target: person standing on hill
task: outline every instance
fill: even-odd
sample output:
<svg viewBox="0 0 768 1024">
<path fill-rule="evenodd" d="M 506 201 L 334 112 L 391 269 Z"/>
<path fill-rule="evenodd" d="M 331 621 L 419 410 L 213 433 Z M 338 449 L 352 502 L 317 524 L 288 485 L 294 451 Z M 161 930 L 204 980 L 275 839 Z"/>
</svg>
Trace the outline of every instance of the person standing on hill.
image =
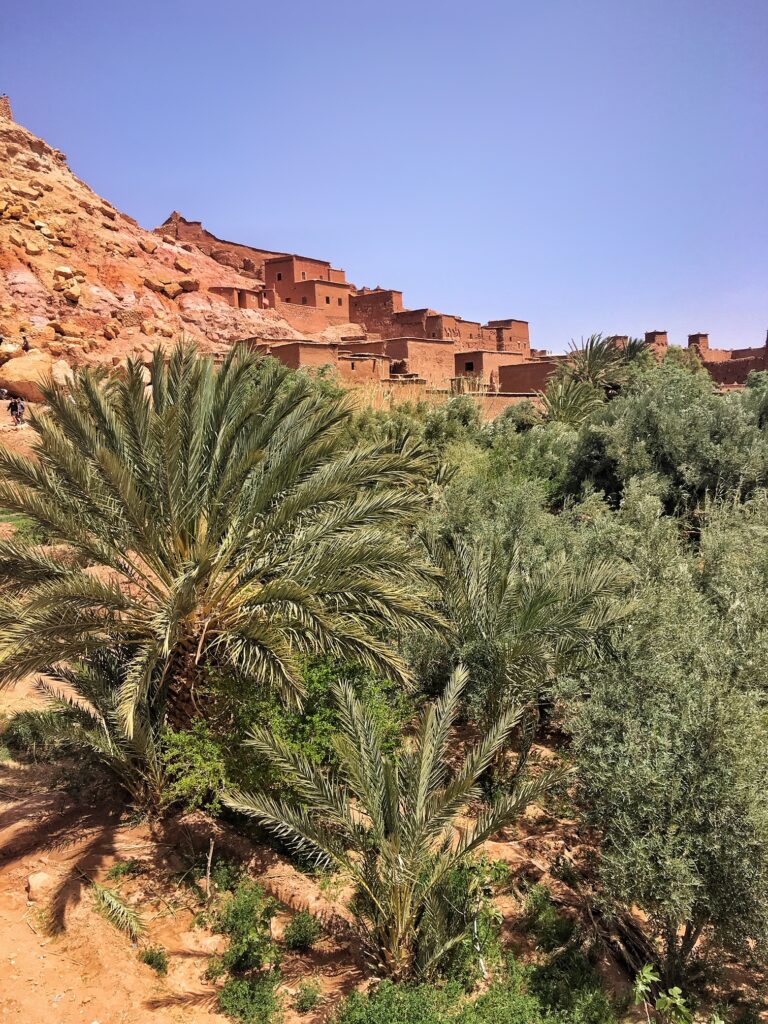
<svg viewBox="0 0 768 1024">
<path fill-rule="evenodd" d="M 8 410 L 12 418 L 14 425 L 18 425 L 18 401 L 16 397 L 12 397 L 8 405 Z"/>
</svg>

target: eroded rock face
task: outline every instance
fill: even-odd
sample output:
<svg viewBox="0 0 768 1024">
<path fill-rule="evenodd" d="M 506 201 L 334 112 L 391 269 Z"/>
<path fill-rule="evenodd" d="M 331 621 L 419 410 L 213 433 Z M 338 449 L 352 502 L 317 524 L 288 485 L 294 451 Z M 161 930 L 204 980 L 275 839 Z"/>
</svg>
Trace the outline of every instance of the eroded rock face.
<svg viewBox="0 0 768 1024">
<path fill-rule="evenodd" d="M 253 280 L 219 263 L 195 245 L 150 233 L 97 195 L 69 171 L 64 155 L 7 117 L 0 117 L 0 332 L 8 346 L 20 345 L 24 331 L 34 349 L 23 358 L 14 348 L 5 351 L 4 385 L 29 398 L 38 394 L 38 367 L 50 371 L 56 356 L 71 366 L 102 363 L 111 365 L 144 346 L 148 335 L 170 339 L 184 334 L 193 338 L 204 351 L 221 351 L 242 339 L 255 336 L 295 338 L 303 336 L 272 311 L 243 310 L 228 305 L 212 288 L 253 288 Z"/>
</svg>

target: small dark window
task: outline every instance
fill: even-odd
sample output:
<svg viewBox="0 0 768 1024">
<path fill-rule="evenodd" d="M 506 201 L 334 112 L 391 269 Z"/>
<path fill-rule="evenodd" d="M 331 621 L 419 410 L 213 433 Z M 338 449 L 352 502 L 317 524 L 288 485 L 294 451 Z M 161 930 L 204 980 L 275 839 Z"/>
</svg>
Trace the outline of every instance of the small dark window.
<svg viewBox="0 0 768 1024">
<path fill-rule="evenodd" d="M 330 304 L 330 297 L 328 296 L 326 296 L 325 299 L 326 304 Z"/>
<path fill-rule="evenodd" d="M 338 298 L 338 300 L 337 301 L 339 306 L 342 306 L 342 298 Z"/>
<path fill-rule="evenodd" d="M 301 301 L 305 306 L 308 302 L 308 300 L 306 296 L 303 296 Z"/>
<path fill-rule="evenodd" d="M 468 361 L 466 362 L 465 363 L 465 372 L 472 372 L 474 369 L 474 365 L 473 361 Z"/>
<path fill-rule="evenodd" d="M 282 273 L 280 272 L 278 272 L 276 276 L 278 281 L 282 280 Z"/>
<path fill-rule="evenodd" d="M 306 280 L 306 272 L 302 271 L 301 274 L 301 276 L 302 280 Z"/>
<path fill-rule="evenodd" d="M 354 370 L 355 366 L 355 364 L 353 360 L 351 363 L 351 369 Z"/>
<path fill-rule="evenodd" d="M 286 297 L 284 301 L 288 303 L 292 302 L 290 297 Z"/>
</svg>

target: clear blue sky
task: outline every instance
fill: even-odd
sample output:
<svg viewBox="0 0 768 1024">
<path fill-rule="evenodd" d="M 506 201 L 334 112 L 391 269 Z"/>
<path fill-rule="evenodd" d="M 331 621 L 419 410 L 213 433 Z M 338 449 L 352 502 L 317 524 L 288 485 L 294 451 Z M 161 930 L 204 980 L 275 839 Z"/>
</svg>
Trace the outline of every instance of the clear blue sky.
<svg viewBox="0 0 768 1024">
<path fill-rule="evenodd" d="M 712 343 L 725 347 L 761 343 L 768 327 L 768 0 L 488 0 L 427 2 L 208 0 L 2 0 L 0 7 L 0 90 L 10 93 L 18 120 L 66 152 L 74 172 L 148 228 L 160 223 L 174 207 L 223 237 L 330 259 L 356 283 L 402 288 L 406 303 L 482 320 L 510 316 L 530 320 L 533 343 L 561 351 L 570 339 L 596 331 L 635 334 L 665 327 L 676 344 L 692 331 L 709 330 Z"/>
</svg>

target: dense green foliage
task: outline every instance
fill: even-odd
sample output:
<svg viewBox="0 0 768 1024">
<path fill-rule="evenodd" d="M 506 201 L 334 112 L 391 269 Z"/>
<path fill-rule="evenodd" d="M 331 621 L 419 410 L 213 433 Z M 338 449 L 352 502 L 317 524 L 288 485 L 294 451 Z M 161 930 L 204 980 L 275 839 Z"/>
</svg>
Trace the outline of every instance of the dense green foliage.
<svg viewBox="0 0 768 1024">
<path fill-rule="evenodd" d="M 630 907 L 642 911 L 646 958 L 630 966 L 657 973 L 667 998 L 692 991 L 718 956 L 765 964 L 768 933 L 768 374 L 754 374 L 744 392 L 720 394 L 693 357 L 673 351 L 659 365 L 641 344 L 593 337 L 576 349 L 539 404 L 522 403 L 483 425 L 475 397 L 355 414 L 332 383 L 235 356 L 219 372 L 180 350 L 165 369 L 158 363 L 148 406 L 134 366 L 124 380 L 103 384 L 87 373 L 77 378 L 73 403 L 52 392 L 50 413 L 38 417 L 42 462 L 1 456 L 0 503 L 60 544 L 49 551 L 34 533 L 0 544 L 0 575 L 6 599 L 0 622 L 0 672 L 6 680 L 47 668 L 48 710 L 19 715 L 6 732 L 7 745 L 51 758 L 75 751 L 108 768 L 139 807 L 161 813 L 180 807 L 252 815 L 299 864 L 333 865 L 356 890 L 351 907 L 371 965 L 386 982 L 340 1007 L 337 1024 L 612 1024 L 616 1013 L 596 977 L 591 955 L 594 936 L 538 887 L 528 893 L 524 923 L 537 946 L 534 964 L 506 966 L 492 898 L 495 874 L 481 858 L 482 844 L 550 786 L 530 752 L 556 735 L 558 798 L 595 836 L 594 858 L 569 869 L 606 921 L 619 922 Z M 233 877 L 211 920 L 230 945 L 210 973 L 226 978 L 219 1005 L 242 1020 L 265 1021 L 279 1013 L 277 947 L 268 936 L 272 903 L 248 877 Z M 298 952 L 311 945 L 313 928 L 296 924 Z M 471 990 L 485 973 L 483 995 Z"/>
</svg>

